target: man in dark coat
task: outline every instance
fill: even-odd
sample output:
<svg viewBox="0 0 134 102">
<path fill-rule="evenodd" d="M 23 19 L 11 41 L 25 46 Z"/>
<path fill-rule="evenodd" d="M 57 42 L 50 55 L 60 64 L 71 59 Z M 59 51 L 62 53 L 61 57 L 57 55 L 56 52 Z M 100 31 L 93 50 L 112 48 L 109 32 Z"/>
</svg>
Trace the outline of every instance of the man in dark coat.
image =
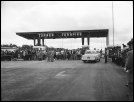
<svg viewBox="0 0 134 102">
<path fill-rule="evenodd" d="M 129 48 L 130 46 L 131 51 L 128 52 L 128 55 L 126 63 L 126 70 L 128 70 L 128 79 L 129 83 L 128 81 L 129 92 L 128 97 L 129 95 L 129 100 L 132 101 L 133 101 L 133 39 L 132 37 L 131 41 L 128 42 Z"/>
</svg>

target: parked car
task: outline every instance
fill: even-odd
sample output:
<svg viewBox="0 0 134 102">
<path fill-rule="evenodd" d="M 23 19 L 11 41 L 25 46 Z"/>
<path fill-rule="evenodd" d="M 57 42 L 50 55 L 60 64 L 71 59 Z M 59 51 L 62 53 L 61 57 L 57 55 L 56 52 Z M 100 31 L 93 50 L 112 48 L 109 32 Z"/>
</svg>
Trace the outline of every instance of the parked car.
<svg viewBox="0 0 134 102">
<path fill-rule="evenodd" d="M 82 60 L 84 63 L 88 61 L 93 61 L 97 62 L 100 61 L 101 55 L 100 53 L 95 50 L 86 50 L 84 55 L 82 56 Z"/>
</svg>

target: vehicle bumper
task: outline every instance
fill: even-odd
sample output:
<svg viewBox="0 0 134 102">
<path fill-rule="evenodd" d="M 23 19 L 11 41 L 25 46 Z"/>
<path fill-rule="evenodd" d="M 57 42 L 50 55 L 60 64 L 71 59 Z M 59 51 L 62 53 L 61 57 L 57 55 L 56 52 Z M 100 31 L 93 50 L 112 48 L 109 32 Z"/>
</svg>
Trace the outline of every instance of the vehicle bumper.
<svg viewBox="0 0 134 102">
<path fill-rule="evenodd" d="M 93 61 L 97 59 L 93 57 L 94 58 L 82 58 L 82 61 Z"/>
</svg>

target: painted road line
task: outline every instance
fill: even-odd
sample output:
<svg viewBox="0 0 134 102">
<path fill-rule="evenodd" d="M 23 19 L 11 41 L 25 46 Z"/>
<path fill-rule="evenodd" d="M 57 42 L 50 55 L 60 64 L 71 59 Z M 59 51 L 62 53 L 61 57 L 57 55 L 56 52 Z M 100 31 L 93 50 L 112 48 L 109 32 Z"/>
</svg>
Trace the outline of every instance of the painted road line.
<svg viewBox="0 0 134 102">
<path fill-rule="evenodd" d="M 56 76 L 55 74 L 55 78 L 65 78 L 70 75 L 66 74 L 65 73 L 64 75 L 65 71 L 61 71 L 63 72 L 59 72 Z"/>
<path fill-rule="evenodd" d="M 59 72 L 55 77 L 64 76 L 63 73 L 66 71 L 61 71 L 63 72 Z"/>
</svg>

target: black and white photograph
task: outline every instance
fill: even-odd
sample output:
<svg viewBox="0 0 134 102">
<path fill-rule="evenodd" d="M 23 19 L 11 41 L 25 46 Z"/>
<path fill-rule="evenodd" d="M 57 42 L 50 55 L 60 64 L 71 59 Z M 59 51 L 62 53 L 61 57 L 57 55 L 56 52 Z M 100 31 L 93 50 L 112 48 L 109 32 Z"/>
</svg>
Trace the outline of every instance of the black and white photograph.
<svg viewBox="0 0 134 102">
<path fill-rule="evenodd" d="M 133 1 L 1 1 L 1 101 L 133 101 Z"/>
</svg>

